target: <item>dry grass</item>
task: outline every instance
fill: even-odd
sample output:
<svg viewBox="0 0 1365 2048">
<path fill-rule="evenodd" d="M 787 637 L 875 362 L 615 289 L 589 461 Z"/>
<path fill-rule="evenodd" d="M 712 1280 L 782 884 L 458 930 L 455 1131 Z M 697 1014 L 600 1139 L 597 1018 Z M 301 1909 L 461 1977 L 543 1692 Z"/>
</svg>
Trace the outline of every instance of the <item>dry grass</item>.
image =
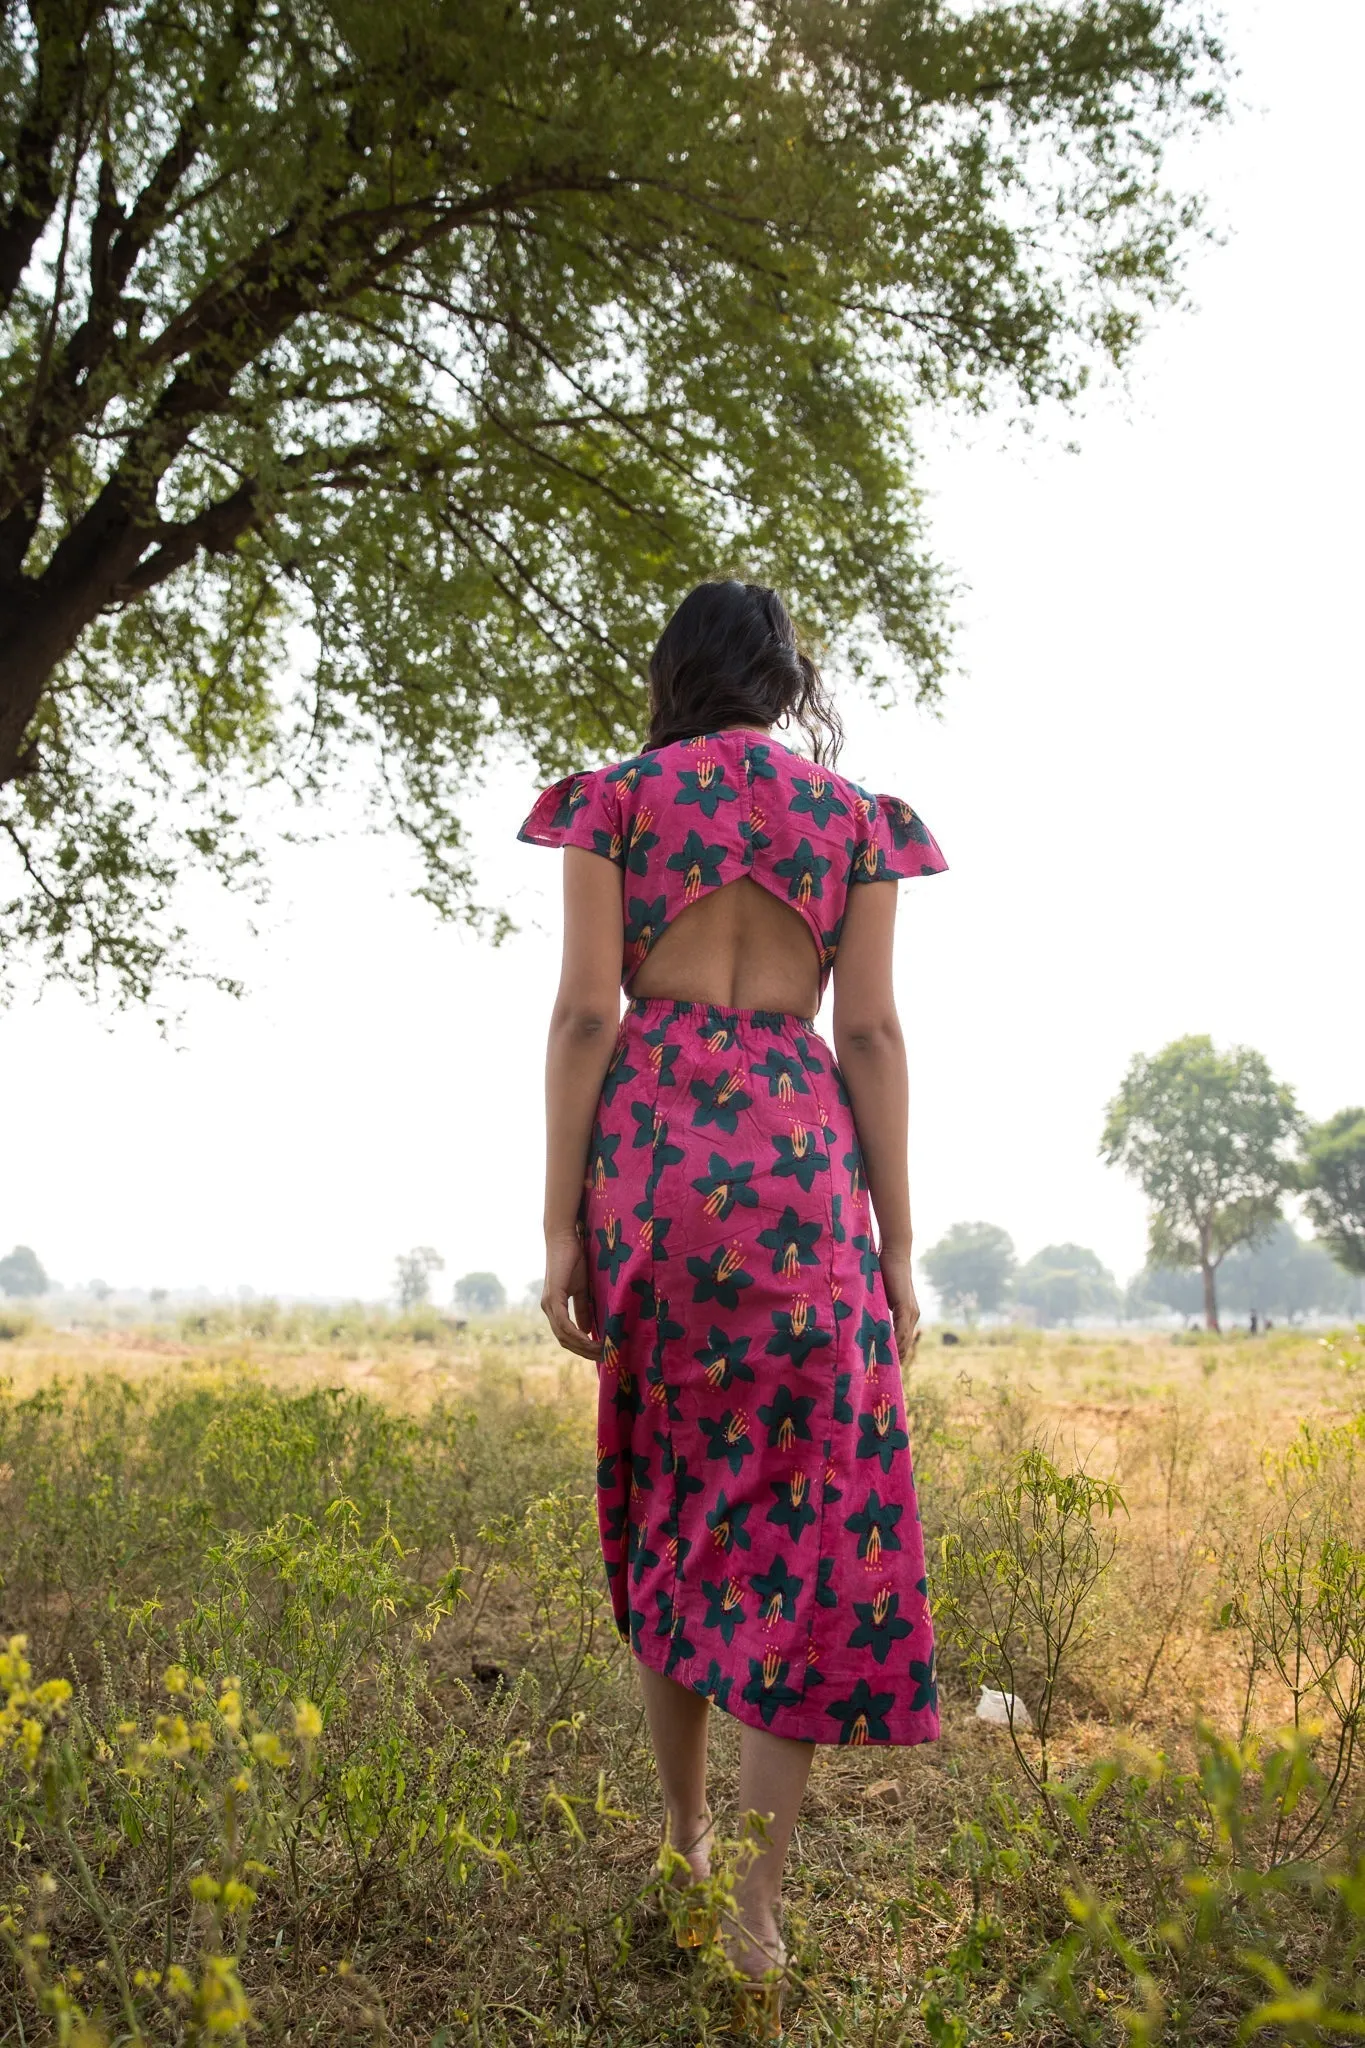
<svg viewBox="0 0 1365 2048">
<path fill-rule="evenodd" d="M 727 2003 L 715 1966 L 680 1963 L 650 1890 L 655 1833 L 650 1764 L 628 1668 L 610 1643 L 572 1681 L 564 1728 L 546 1731 L 556 1624 L 535 1622 L 538 1574 L 556 1573 L 548 1605 L 598 1602 L 587 1523 L 548 1560 L 486 1542 L 491 1509 L 523 1528 L 529 1499 L 586 1491 L 595 1375 L 556 1351 L 527 1317 L 418 1341 L 377 1333 L 326 1345 L 293 1335 L 31 1332 L 0 1347 L 14 1405 L 61 1384 L 69 1413 L 41 1436 L 48 1457 L 66 1429 L 93 1472 L 105 1454 L 78 1390 L 128 1386 L 129 1445 L 173 1409 L 187 1467 L 154 1514 L 149 1466 L 86 1538 L 34 1539 L 40 1512 L 82 1519 L 51 1475 L 0 1466 L 4 1627 L 27 1630 L 39 1674 L 70 1671 L 81 1685 L 89 1754 L 115 1709 L 150 1727 L 163 1664 L 200 1658 L 211 1694 L 233 1653 L 203 1622 L 209 1538 L 252 1522 L 241 1502 L 263 1466 L 249 1400 L 261 1396 L 277 1435 L 296 1427 L 278 1395 L 360 1394 L 359 1416 L 419 1418 L 410 1441 L 289 1451 L 302 1516 L 348 1492 L 369 1538 L 387 1500 L 427 1590 L 456 1559 L 465 1596 L 413 1651 L 407 1622 L 355 1662 L 325 1741 L 369 1772 L 385 1743 L 410 1746 L 413 1779 L 453 1725 L 463 1732 L 475 1850 L 407 1864 L 392 1841 L 358 1879 L 339 1764 L 331 1830 L 306 1828 L 310 1871 L 295 1894 L 264 1877 L 248 1930 L 230 1942 L 181 1896 L 146 1909 L 159 1864 L 119 1837 L 94 1763 L 77 1802 L 107 1859 L 105 1910 L 135 1966 L 175 1949 L 189 1967 L 218 1945 L 235 1954 L 257 2040 L 512 2044 L 711 2040 Z M 1273 1501 L 1264 1462 L 1311 1428 L 1349 1432 L 1362 1410 L 1359 1352 L 1288 1332 L 1258 1341 L 1024 1334 L 948 1348 L 926 1339 L 910 1380 L 917 1459 L 930 1539 L 949 1536 L 966 1492 L 1041 1442 L 1057 1465 L 1114 1477 L 1124 1493 L 1115 1554 L 1059 1689 L 1052 1775 L 1083 1790 L 1101 1759 L 1126 1754 L 1130 1766 L 1082 1828 L 1037 1800 L 1003 1732 L 975 1721 L 971 1652 L 945 1655 L 943 1741 L 919 1752 L 820 1751 L 794 1853 L 788 1908 L 800 1980 L 791 2040 L 963 2045 L 971 2041 L 1220 2044 L 1249 2024 L 1264 1986 L 1236 1955 L 1256 1947 L 1303 1992 L 1321 1961 L 1330 1887 L 1360 1851 L 1350 1800 L 1311 1881 L 1288 1893 L 1265 1879 L 1263 1777 L 1249 1752 L 1233 1770 L 1248 1832 L 1236 1854 L 1221 1843 L 1199 1717 L 1236 1736 L 1246 1703 L 1245 1641 L 1220 1619 L 1235 1566 Z M 74 1960 L 85 1979 L 68 1992 L 120 2040 L 104 1936 L 29 1808 L 24 1851 L 13 1845 L 7 1883 L 18 1930 L 51 1922 L 51 1967 L 17 1964 L 0 2002 L 0 2039 L 62 2040 L 60 2014 L 34 2011 Z M 199 1987 L 179 2000 L 149 1991 L 137 2010 L 148 2043 L 237 2037 L 231 2014 L 216 2035 Z M 1176 1947 L 1156 1930 L 1189 1909 L 1188 1871 L 1251 1871 L 1227 1887 L 1224 1918 Z M 1336 1979 L 1266 2041 L 1346 2039 L 1330 2022 Z M 520 1819 L 503 1877 L 486 1858 L 498 1772 Z M 238 1415 L 227 1465 L 197 1469 L 206 1417 Z M 734 1787 L 735 1729 L 717 1716 L 714 1790 L 723 1812 Z M 275 1827 L 293 1799 L 283 1775 L 250 1797 Z M 1253 1718 L 1268 1729 L 1288 1706 L 1273 1674 L 1261 1683 Z M 243 1565 L 245 1598 L 270 1607 L 269 1565 Z M 46 1859 L 62 1889 L 41 1913 L 32 1877 Z M 164 1524 L 195 1512 L 205 1524 L 193 1541 L 168 1541 Z M 206 1780 L 198 1828 L 211 1860 L 216 1795 Z M 1332 1966 L 1358 1988 L 1359 1932 Z M 299 1691 L 283 1630 L 270 1653 Z M 497 1417 L 492 1447 L 459 1417 Z M 581 1802 L 576 1840 L 554 1796 Z M 1105 1934 L 1104 1908 L 1120 1914 L 1120 1940 Z M 1036 1645 L 1018 1663 L 1026 1697 Z"/>
</svg>

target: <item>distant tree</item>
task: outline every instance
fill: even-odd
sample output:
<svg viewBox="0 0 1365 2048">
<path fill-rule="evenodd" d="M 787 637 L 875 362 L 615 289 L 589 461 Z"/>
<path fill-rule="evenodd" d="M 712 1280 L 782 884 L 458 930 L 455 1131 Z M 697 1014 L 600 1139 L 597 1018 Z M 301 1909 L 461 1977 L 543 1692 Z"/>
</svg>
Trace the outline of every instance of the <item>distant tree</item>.
<svg viewBox="0 0 1365 2048">
<path fill-rule="evenodd" d="M 113 1291 L 109 1283 L 99 1278 L 94 1278 L 88 1284 L 88 1292 L 98 1302 L 102 1303 L 107 1300 Z"/>
<path fill-rule="evenodd" d="M 1262 1054 L 1242 1046 L 1220 1054 L 1206 1035 L 1176 1040 L 1154 1056 L 1136 1055 L 1117 1095 L 1109 1102 L 1100 1155 L 1138 1180 L 1149 1200 L 1149 1264 L 1155 1267 L 1200 1269 L 1206 1328 L 1219 1329 L 1215 1273 L 1228 1251 L 1266 1235 L 1279 1216 L 1283 1193 L 1298 1179 L 1289 1150 L 1302 1124 L 1290 1088 L 1274 1080 Z"/>
<path fill-rule="evenodd" d="M 400 1310 L 407 1313 L 429 1299 L 431 1274 L 444 1270 L 444 1261 L 434 1249 L 428 1246 L 419 1246 L 396 1258 L 396 1291 Z"/>
<path fill-rule="evenodd" d="M 1034 1310 L 1045 1324 L 1072 1323 L 1079 1316 L 1093 1316 L 1117 1313 L 1121 1295 L 1113 1277 L 1093 1251 L 1070 1242 L 1044 1247 L 1020 1268 L 1015 1284 L 1015 1301 Z"/>
<path fill-rule="evenodd" d="M 1365 1276 L 1365 1109 L 1354 1107 L 1340 1111 L 1323 1123 L 1309 1126 L 1305 1135 L 1301 1172 L 1305 1208 L 1329 1254 L 1350 1273 Z"/>
<path fill-rule="evenodd" d="M 35 1297 L 49 1292 L 51 1282 L 32 1248 L 17 1244 L 8 1256 L 0 1259 L 0 1290 L 12 1297 Z"/>
<path fill-rule="evenodd" d="M 502 1311 L 506 1306 L 506 1291 L 501 1281 L 494 1273 L 478 1272 L 464 1275 L 454 1285 L 454 1304 L 468 1312 L 490 1314 Z"/>
<path fill-rule="evenodd" d="M 1130 1281 L 1124 1295 L 1124 1315 L 1131 1319 L 1141 1319 L 1162 1311 L 1172 1312 L 1192 1318 L 1202 1312 L 1203 1296 L 1201 1276 L 1197 1272 L 1154 1268 L 1148 1265 Z"/>
<path fill-rule="evenodd" d="M 1228 1256 L 1219 1277 L 1220 1297 L 1225 1308 L 1241 1313 L 1294 1318 L 1314 1312 L 1331 1314 L 1348 1308 L 1353 1291 L 1351 1278 L 1320 1244 L 1302 1240 L 1288 1221 L 1281 1220 L 1266 1238 L 1251 1246 L 1242 1246 Z"/>
<path fill-rule="evenodd" d="M 544 1288 L 544 1280 L 542 1276 L 526 1283 L 523 1299 L 523 1306 L 532 1309 L 539 1307 Z"/>
<path fill-rule="evenodd" d="M 973 1321 L 980 1314 L 998 1312 L 1007 1301 L 1016 1263 L 1012 1240 L 1002 1228 L 978 1221 L 955 1223 L 940 1241 L 923 1256 L 922 1265 L 945 1311 Z"/>
</svg>

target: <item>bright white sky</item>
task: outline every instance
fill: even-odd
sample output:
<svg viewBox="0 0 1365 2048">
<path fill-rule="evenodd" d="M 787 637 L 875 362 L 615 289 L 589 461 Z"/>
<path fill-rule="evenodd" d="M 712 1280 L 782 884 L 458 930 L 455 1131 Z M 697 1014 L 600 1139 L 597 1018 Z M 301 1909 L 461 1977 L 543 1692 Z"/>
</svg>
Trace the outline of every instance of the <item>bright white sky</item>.
<svg viewBox="0 0 1365 2048">
<path fill-rule="evenodd" d="M 927 1247 L 956 1219 L 984 1217 L 1009 1229 L 1021 1257 L 1065 1238 L 1092 1245 L 1123 1279 L 1143 1262 L 1141 1196 L 1095 1157 L 1104 1106 L 1132 1054 L 1192 1031 L 1260 1047 L 1314 1117 L 1365 1098 L 1359 927 L 1362 745 L 1358 159 L 1358 81 L 1365 66 L 1365 16 L 1352 0 L 1230 0 L 1228 34 L 1242 65 L 1242 113 L 1197 150 L 1196 171 L 1232 241 L 1198 256 L 1191 279 L 1196 311 L 1166 317 L 1139 357 L 1130 393 L 1101 396 L 1075 431 L 1081 454 L 997 426 L 943 442 L 929 468 L 936 547 L 966 582 L 958 679 L 941 722 L 849 704 L 848 773 L 915 802 L 943 842 L 952 872 L 902 889 L 898 982 L 911 1050 L 916 1234 Z M 491 1267 L 518 1293 L 539 1269 L 540 1053 L 557 961 L 558 857 L 514 842 L 532 788 L 512 770 L 477 803 L 478 846 L 524 930 L 499 951 L 437 924 L 410 896 L 403 850 L 364 837 L 279 855 L 264 940 L 245 940 L 240 911 L 213 903 L 196 918 L 207 956 L 251 983 L 245 1002 L 192 994 L 172 1045 L 144 1017 L 102 1017 L 61 992 L 0 1019 L 0 1060 L 9 1076 L 0 1250 L 24 1240 L 63 1281 L 382 1297 L 398 1250 L 430 1242 L 455 1274 Z"/>
</svg>

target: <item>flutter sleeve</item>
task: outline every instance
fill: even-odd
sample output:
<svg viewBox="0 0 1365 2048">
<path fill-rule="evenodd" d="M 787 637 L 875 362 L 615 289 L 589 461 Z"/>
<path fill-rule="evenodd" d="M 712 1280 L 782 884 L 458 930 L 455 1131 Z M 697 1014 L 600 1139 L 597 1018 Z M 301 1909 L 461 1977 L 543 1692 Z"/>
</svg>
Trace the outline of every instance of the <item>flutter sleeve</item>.
<svg viewBox="0 0 1365 2048">
<path fill-rule="evenodd" d="M 519 829 L 517 838 L 528 843 L 554 848 L 574 845 L 599 854 L 620 866 L 624 865 L 623 841 L 619 790 L 600 770 L 567 776 L 542 792 Z"/>
<path fill-rule="evenodd" d="M 872 795 L 863 791 L 865 819 L 863 831 L 854 844 L 851 877 L 852 882 L 899 880 L 943 872 L 948 864 L 933 835 L 912 807 L 901 799 L 884 794 Z"/>
</svg>

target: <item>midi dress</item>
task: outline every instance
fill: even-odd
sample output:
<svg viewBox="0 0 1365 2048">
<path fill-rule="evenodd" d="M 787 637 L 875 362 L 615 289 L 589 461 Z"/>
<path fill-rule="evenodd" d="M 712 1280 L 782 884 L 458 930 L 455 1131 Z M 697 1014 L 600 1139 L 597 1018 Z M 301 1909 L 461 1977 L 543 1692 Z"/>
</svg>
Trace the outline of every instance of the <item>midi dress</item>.
<svg viewBox="0 0 1365 2048">
<path fill-rule="evenodd" d="M 603 1556 L 616 1625 L 637 1658 L 747 1724 L 810 1743 L 915 1745 L 938 1735 L 933 1636 L 901 1373 L 851 1103 L 832 1052 L 807 1017 L 651 997 L 627 1002 L 593 1122 L 580 1218 L 600 1341 L 597 1506 Z M 531 844 L 588 848 L 621 870 L 624 917 L 623 989 L 664 931 L 698 899 L 745 876 L 799 912 L 818 952 L 822 990 L 835 963 L 848 891 L 861 883 L 934 874 L 947 862 L 911 806 L 864 788 L 753 732 L 726 730 L 671 744 L 559 781 L 541 794 L 518 835 Z"/>
</svg>

